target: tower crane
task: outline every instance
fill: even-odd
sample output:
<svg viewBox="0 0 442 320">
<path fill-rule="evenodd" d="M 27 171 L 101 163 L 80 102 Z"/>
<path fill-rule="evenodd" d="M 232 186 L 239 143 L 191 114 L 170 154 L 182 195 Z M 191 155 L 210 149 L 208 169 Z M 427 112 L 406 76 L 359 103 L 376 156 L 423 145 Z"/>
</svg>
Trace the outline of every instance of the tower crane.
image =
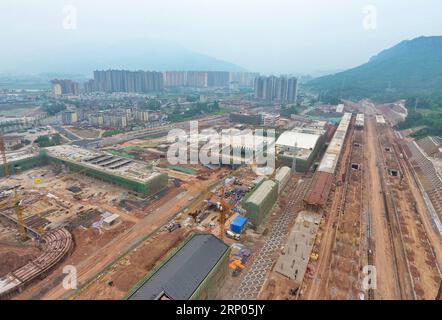
<svg viewBox="0 0 442 320">
<path fill-rule="evenodd" d="M 18 226 L 18 230 L 22 241 L 25 241 L 27 238 L 23 216 L 23 207 L 22 209 L 21 201 L 17 195 L 17 192 L 15 188 L 13 199 L 13 206 L 15 210 L 16 217 L 16 221 Z M 11 204 L 10 199 L 7 200 L 0 203 L 0 210 L 5 210 L 3 209 L 11 208 Z"/>
<path fill-rule="evenodd" d="M 23 210 L 21 204 L 21 200 L 18 199 L 17 193 L 17 189 L 15 187 L 14 196 L 14 204 L 16 216 L 17 220 L 18 228 L 22 241 L 25 241 L 27 237 L 23 219 Z M 9 168 L 6 155 L 6 150 L 4 140 L 2 134 L 0 134 L 0 151 L 2 156 L 3 172 L 4 177 L 7 178 L 9 177 Z M 6 208 L 7 204 L 7 200 L 4 205 L 0 206 L 0 209 Z"/>
<path fill-rule="evenodd" d="M 5 145 L 4 140 L 2 134 L 0 134 L 0 151 L 2 155 L 3 167 L 3 174 L 5 178 L 9 177 L 9 169 L 6 156 Z"/>
<path fill-rule="evenodd" d="M 21 204 L 22 200 L 19 199 L 17 195 L 17 193 L 15 193 L 14 200 L 15 211 L 17 219 L 19 234 L 20 232 L 21 239 L 22 241 L 26 241 L 27 240 L 27 236 L 24 223 L 23 214 L 23 209 Z"/>
<path fill-rule="evenodd" d="M 219 238 L 224 241 L 225 233 L 225 228 L 226 218 L 231 209 L 231 207 L 224 199 L 224 186 L 222 186 L 220 192 L 221 192 L 220 203 L 221 204 L 219 220 L 220 230 Z"/>
</svg>

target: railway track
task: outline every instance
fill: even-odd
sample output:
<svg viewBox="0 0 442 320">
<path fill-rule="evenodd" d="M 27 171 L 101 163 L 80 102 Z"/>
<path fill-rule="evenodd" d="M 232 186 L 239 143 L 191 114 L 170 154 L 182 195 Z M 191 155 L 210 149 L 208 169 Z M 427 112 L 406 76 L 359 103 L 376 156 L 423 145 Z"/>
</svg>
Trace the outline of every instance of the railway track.
<svg viewBox="0 0 442 320">
<path fill-rule="evenodd" d="M 330 299 L 356 299 L 362 290 L 360 289 L 362 279 L 361 272 L 363 264 L 361 252 L 364 252 L 364 246 L 362 241 L 364 232 L 363 225 L 364 199 L 363 195 L 364 175 L 366 169 L 362 164 L 364 159 L 363 136 L 361 131 L 357 130 L 352 126 L 350 130 L 348 139 L 349 155 L 345 162 L 345 176 L 340 198 L 337 207 L 335 229 L 332 248 L 326 278 L 323 294 Z M 358 165 L 358 168 L 354 168 L 353 165 Z M 372 297 L 369 291 L 368 298 Z"/>
<path fill-rule="evenodd" d="M 387 140 L 381 141 L 381 138 L 386 139 L 385 135 L 378 133 L 376 146 L 377 150 L 377 154 L 381 156 L 381 158 L 377 168 L 381 184 L 382 195 L 385 212 L 385 216 L 387 224 L 390 243 L 393 249 L 393 267 L 395 275 L 395 280 L 401 299 L 416 299 L 416 294 L 414 289 L 414 285 L 410 270 L 410 264 L 406 253 L 403 236 L 400 227 L 396 205 L 392 195 L 392 191 L 386 175 L 388 165 L 383 145 Z"/>
<path fill-rule="evenodd" d="M 391 159 L 387 164 L 399 170 L 400 174 L 400 178 L 388 176 L 390 192 L 392 192 L 391 198 L 394 206 L 394 214 L 395 222 L 398 228 L 405 258 L 406 265 L 411 286 L 409 290 L 413 299 L 432 299 L 438 290 L 441 274 L 434 249 L 427 233 L 423 225 L 422 217 L 417 208 L 416 201 L 411 190 L 413 181 L 408 174 L 407 168 L 401 160 L 400 149 L 395 136 L 391 128 L 387 128 L 387 134 L 383 135 L 387 144 L 392 147 L 389 153 Z"/>
<path fill-rule="evenodd" d="M 329 197 L 330 207 L 329 211 L 325 208 L 321 210 L 323 218 L 326 222 L 325 230 L 323 235 L 319 253 L 320 258 L 316 267 L 316 275 L 312 282 L 311 282 L 304 277 L 303 282 L 300 287 L 305 287 L 306 291 L 302 298 L 303 299 L 311 300 L 320 299 L 325 292 L 326 291 L 332 256 L 332 249 L 335 242 L 337 226 L 337 221 L 339 218 L 339 214 L 345 205 L 345 191 L 346 185 L 345 181 L 348 176 L 346 173 L 350 163 L 350 158 L 351 146 L 347 141 L 352 139 L 353 131 L 352 125 L 351 125 L 344 144 L 345 148 L 344 147 L 337 165 L 337 171 L 334 178 L 336 181 L 343 177 L 344 183 L 336 183 L 334 188 Z M 326 209 L 329 212 L 326 218 L 324 213 Z M 300 297 L 298 294 L 298 300 Z"/>
</svg>

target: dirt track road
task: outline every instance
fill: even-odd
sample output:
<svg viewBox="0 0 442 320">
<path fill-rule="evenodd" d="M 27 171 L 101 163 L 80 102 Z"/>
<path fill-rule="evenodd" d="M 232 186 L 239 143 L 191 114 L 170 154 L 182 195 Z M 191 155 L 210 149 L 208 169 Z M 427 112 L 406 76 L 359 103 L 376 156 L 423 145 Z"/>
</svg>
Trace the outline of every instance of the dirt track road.
<svg viewBox="0 0 442 320">
<path fill-rule="evenodd" d="M 394 270 L 394 265 L 392 259 L 392 249 L 390 244 L 387 226 L 386 227 L 385 209 L 383 204 L 380 177 L 377 165 L 381 165 L 380 156 L 377 155 L 377 147 L 376 149 L 377 139 L 375 125 L 373 119 L 366 119 L 366 145 L 368 149 L 367 156 L 367 162 L 369 174 L 369 208 L 372 224 L 372 235 L 374 246 L 374 258 L 377 274 L 377 290 L 375 290 L 375 299 L 400 299 L 400 292 L 398 292 L 396 284 L 396 276 Z"/>
</svg>

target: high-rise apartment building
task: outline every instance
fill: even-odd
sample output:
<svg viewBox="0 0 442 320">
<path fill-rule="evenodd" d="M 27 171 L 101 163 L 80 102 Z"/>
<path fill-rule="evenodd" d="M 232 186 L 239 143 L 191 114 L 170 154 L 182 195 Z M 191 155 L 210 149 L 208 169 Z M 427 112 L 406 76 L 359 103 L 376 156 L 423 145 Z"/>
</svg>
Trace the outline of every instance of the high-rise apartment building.
<svg viewBox="0 0 442 320">
<path fill-rule="evenodd" d="M 297 94 L 298 82 L 296 77 L 292 77 L 288 78 L 283 76 L 279 77 L 271 76 L 261 76 L 254 79 L 254 96 L 256 99 L 263 100 L 270 102 L 276 101 L 282 103 L 296 103 L 297 98 Z"/>
<path fill-rule="evenodd" d="M 78 95 L 80 90 L 79 89 L 79 85 L 78 83 L 71 80 L 65 79 L 55 79 L 51 81 L 52 87 L 52 93 L 55 95 L 69 94 L 72 95 Z"/>
<path fill-rule="evenodd" d="M 229 77 L 229 82 L 232 83 L 237 83 L 239 87 L 253 87 L 255 79 L 255 78 L 259 77 L 259 73 L 243 72 L 230 72 Z"/>
<path fill-rule="evenodd" d="M 185 71 L 168 71 L 163 73 L 164 86 L 167 87 L 183 87 L 187 85 L 187 72 Z"/>
<path fill-rule="evenodd" d="M 199 88 L 203 88 L 208 86 L 208 73 L 203 71 L 188 71 L 187 74 L 187 86 L 192 87 Z"/>
<path fill-rule="evenodd" d="M 229 81 L 230 77 L 229 72 L 219 71 L 208 71 L 207 74 L 207 86 L 210 87 L 228 87 L 229 85 Z"/>
<path fill-rule="evenodd" d="M 63 111 L 62 114 L 62 123 L 65 125 L 70 125 L 75 123 L 78 122 L 78 114 L 74 111 Z"/>
<path fill-rule="evenodd" d="M 104 71 L 94 71 L 94 79 L 92 84 L 90 81 L 84 86 L 92 91 L 111 92 L 135 92 L 144 93 L 161 91 L 163 88 L 163 75 L 161 72 L 141 71 L 113 70 L 108 70 Z"/>
</svg>

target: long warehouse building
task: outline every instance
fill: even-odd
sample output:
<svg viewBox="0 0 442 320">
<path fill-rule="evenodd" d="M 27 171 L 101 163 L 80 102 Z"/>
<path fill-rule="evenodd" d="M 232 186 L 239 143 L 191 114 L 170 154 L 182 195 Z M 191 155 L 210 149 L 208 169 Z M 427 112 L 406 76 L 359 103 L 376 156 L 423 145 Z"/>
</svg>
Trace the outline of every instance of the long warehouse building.
<svg viewBox="0 0 442 320">
<path fill-rule="evenodd" d="M 247 211 L 247 216 L 254 226 L 259 226 L 264 219 L 268 214 L 275 203 L 278 197 L 278 184 L 271 180 L 266 180 L 259 185 L 256 189 L 245 201 L 243 206 Z"/>
<path fill-rule="evenodd" d="M 345 113 L 342 118 L 340 123 L 321 161 L 317 171 L 314 176 L 309 190 L 305 196 L 304 201 L 307 206 L 311 206 L 315 208 L 325 205 L 328 197 L 337 165 L 339 161 L 342 150 L 352 118 L 352 113 Z"/>
<path fill-rule="evenodd" d="M 126 299 L 133 300 L 197 300 L 214 299 L 220 286 L 223 282 L 228 272 L 228 261 L 230 250 L 229 246 L 213 235 L 207 234 L 192 234 L 175 253 L 155 271 L 147 275 L 139 284 L 134 287 L 128 295 Z"/>
<path fill-rule="evenodd" d="M 162 190 L 167 187 L 168 179 L 168 175 L 164 173 L 160 173 L 146 168 L 147 166 L 133 160 L 115 156 L 105 153 L 92 151 L 71 145 L 61 145 L 44 149 L 48 163 L 59 164 L 65 166 L 69 169 L 109 183 L 115 184 L 146 196 L 152 195 Z"/>
</svg>

